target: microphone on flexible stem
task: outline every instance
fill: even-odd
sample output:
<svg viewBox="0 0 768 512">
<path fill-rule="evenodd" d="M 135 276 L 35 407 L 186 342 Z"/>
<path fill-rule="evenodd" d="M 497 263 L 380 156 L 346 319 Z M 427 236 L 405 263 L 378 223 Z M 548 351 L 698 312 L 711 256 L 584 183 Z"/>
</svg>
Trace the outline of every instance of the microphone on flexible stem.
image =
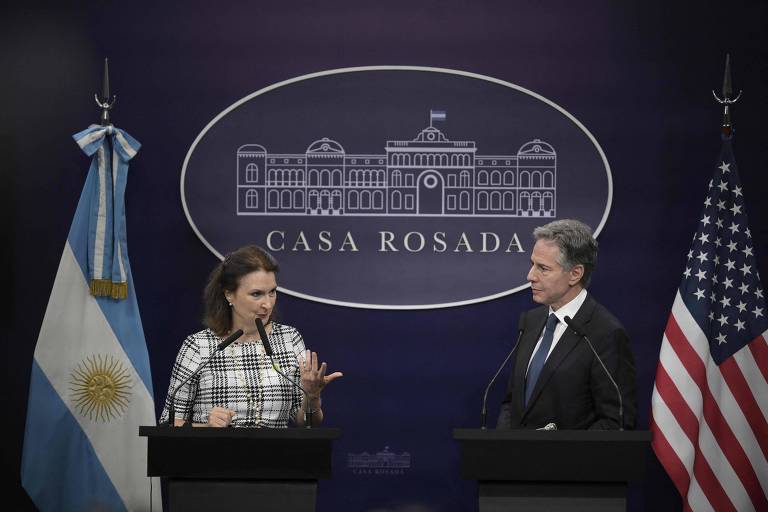
<svg viewBox="0 0 768 512">
<path fill-rule="evenodd" d="M 279 365 L 273 360 L 273 352 L 263 323 L 261 319 L 257 317 L 255 321 L 257 329 L 266 353 L 272 363 L 272 368 L 279 374 L 304 393 L 306 400 L 306 408 L 304 412 L 305 420 L 305 428 L 312 428 L 312 416 L 313 412 L 310 409 L 310 400 L 309 395 L 303 387 L 280 370 Z"/>
<path fill-rule="evenodd" d="M 243 335 L 243 330 L 239 329 L 238 330 L 229 335 L 227 338 L 217 345 L 216 350 L 191 374 L 178 385 L 171 393 L 169 401 L 169 414 L 167 422 L 169 426 L 174 426 L 175 414 L 175 408 L 174 406 L 175 396 L 179 389 L 192 379 L 195 376 L 206 366 L 217 353 L 225 349 L 232 343 Z M 186 418 L 184 422 L 185 426 L 187 423 Z"/>
<path fill-rule="evenodd" d="M 481 429 L 485 431 L 487 420 L 487 399 L 489 391 L 498 376 L 516 350 L 518 346 L 525 328 L 526 312 L 522 312 L 518 322 L 518 335 L 516 343 L 494 375 L 485 390 L 482 403 L 481 420 Z"/>
<path fill-rule="evenodd" d="M 566 323 L 574 332 L 585 340 L 615 389 L 618 398 L 619 416 L 619 430 L 624 430 L 623 399 L 619 387 L 604 364 L 585 332 L 582 326 L 570 317 L 566 316 L 564 318 Z"/>
</svg>

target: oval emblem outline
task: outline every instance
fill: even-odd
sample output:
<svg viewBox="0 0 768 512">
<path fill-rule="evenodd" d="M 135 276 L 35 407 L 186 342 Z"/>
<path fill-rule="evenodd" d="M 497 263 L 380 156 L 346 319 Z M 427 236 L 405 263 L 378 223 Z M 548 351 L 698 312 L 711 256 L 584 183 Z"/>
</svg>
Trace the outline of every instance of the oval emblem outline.
<svg viewBox="0 0 768 512">
<path fill-rule="evenodd" d="M 391 65 L 365 66 L 330 69 L 298 76 L 266 86 L 238 100 L 223 110 L 208 123 L 195 138 L 184 159 L 180 180 L 180 195 L 185 216 L 197 237 L 220 261 L 225 257 L 210 243 L 200 231 L 192 218 L 188 208 L 184 186 L 188 164 L 198 144 L 217 123 L 231 112 L 255 98 L 278 88 L 324 76 L 350 73 L 374 71 L 412 71 L 456 75 L 485 81 L 509 88 L 537 99 L 562 114 L 585 134 L 596 150 L 604 166 L 607 182 L 607 194 L 605 207 L 599 223 L 593 234 L 597 239 L 603 228 L 611 211 L 613 195 L 613 183 L 610 165 L 602 148 L 594 136 L 575 116 L 553 101 L 535 92 L 513 83 L 493 77 L 472 72 L 447 68 L 419 66 Z M 403 305 L 399 304 L 373 304 L 343 301 L 321 297 L 278 286 L 278 291 L 292 296 L 325 304 L 364 309 L 393 310 L 421 310 L 447 308 L 475 304 L 500 298 L 530 287 L 528 282 L 505 291 L 485 296 L 447 303 Z"/>
</svg>

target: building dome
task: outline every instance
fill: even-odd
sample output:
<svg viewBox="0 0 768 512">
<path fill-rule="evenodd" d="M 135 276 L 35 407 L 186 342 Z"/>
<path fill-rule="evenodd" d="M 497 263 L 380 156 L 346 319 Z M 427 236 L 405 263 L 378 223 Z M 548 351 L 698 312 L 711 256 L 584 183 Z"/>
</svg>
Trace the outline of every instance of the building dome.
<svg viewBox="0 0 768 512">
<path fill-rule="evenodd" d="M 257 144 L 247 144 L 238 148 L 238 153 L 262 153 L 266 154 L 266 148 L 261 145 Z"/>
<path fill-rule="evenodd" d="M 319 140 L 313 142 L 307 149 L 306 153 L 339 153 L 344 154 L 345 152 L 344 148 L 337 142 L 326 137 Z"/>
<path fill-rule="evenodd" d="M 418 142 L 448 142 L 448 140 L 442 132 L 434 127 L 430 126 L 421 131 L 414 140 Z"/>
<path fill-rule="evenodd" d="M 518 152 L 518 155 L 536 156 L 539 155 L 545 156 L 546 155 L 555 155 L 555 151 L 553 147 L 547 143 L 539 139 L 535 139 L 528 142 L 523 145 Z"/>
</svg>

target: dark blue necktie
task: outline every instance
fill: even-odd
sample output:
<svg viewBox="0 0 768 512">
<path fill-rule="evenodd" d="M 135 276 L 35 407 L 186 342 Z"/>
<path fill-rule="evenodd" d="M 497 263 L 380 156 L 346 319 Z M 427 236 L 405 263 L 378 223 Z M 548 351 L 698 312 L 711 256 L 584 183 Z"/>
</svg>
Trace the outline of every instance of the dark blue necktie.
<svg viewBox="0 0 768 512">
<path fill-rule="evenodd" d="M 554 332 L 559 320 L 555 314 L 549 314 L 541 343 L 538 348 L 531 361 L 526 378 L 525 393 L 525 407 L 527 405 L 542 369 L 546 361 L 548 353 L 553 342 Z"/>
</svg>

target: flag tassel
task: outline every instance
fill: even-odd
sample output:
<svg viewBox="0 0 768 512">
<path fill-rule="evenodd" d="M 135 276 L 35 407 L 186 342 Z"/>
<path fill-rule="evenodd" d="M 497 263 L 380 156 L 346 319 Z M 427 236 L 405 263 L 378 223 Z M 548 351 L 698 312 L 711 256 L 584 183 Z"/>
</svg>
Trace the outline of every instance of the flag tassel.
<svg viewBox="0 0 768 512">
<path fill-rule="evenodd" d="M 97 279 L 93 279 L 90 283 L 90 291 L 93 296 L 97 296 L 110 297 L 116 300 L 121 300 L 127 298 L 127 294 L 128 290 L 127 283 L 116 283 L 109 280 Z"/>
</svg>

